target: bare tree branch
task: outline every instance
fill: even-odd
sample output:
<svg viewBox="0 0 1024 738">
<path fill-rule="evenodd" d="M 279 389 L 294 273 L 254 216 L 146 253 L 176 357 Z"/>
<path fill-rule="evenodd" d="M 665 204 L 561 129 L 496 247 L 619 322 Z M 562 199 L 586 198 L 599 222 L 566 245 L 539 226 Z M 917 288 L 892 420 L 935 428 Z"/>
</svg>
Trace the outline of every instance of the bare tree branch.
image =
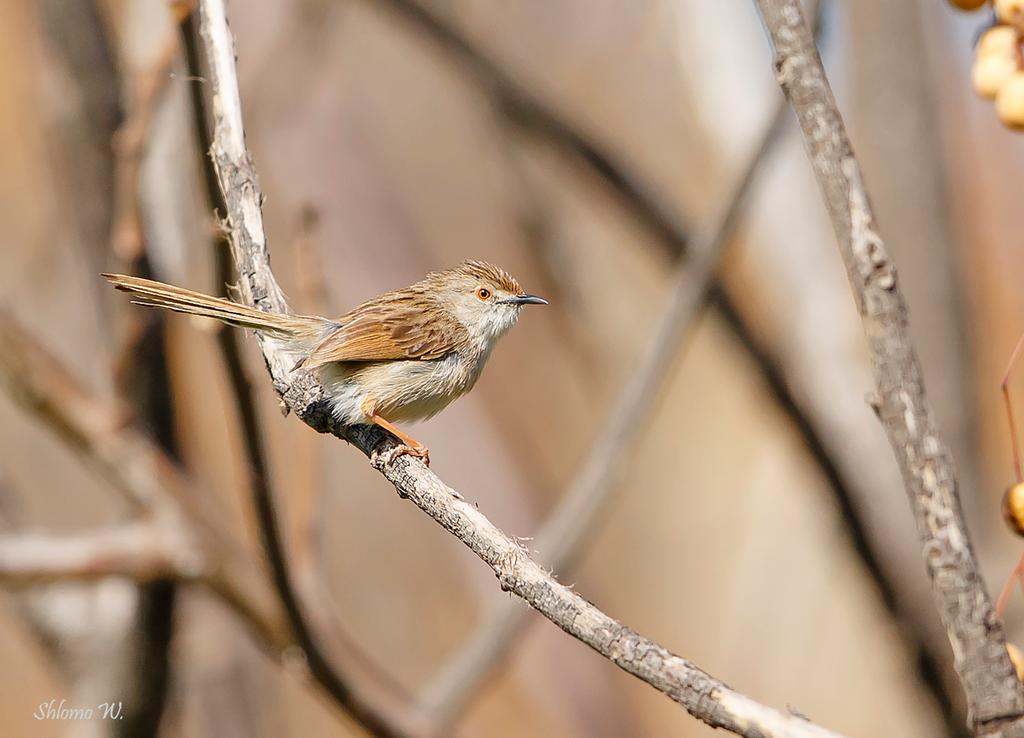
<svg viewBox="0 0 1024 738">
<path fill-rule="evenodd" d="M 915 515 L 933 591 L 954 652 L 956 668 L 967 696 L 971 726 L 977 732 L 1024 736 L 1024 693 L 1006 651 L 1002 624 L 996 616 L 975 561 L 961 509 L 952 459 L 939 436 L 924 390 L 921 370 L 908 333 L 907 308 L 898 284 L 895 267 L 878 232 L 860 170 L 798 0 L 756 0 L 774 49 L 776 75 L 800 122 L 811 162 L 823 192 L 868 340 L 877 393 L 875 407 L 893 447 Z"/>
<path fill-rule="evenodd" d="M 492 567 L 502 587 L 518 595 L 558 625 L 621 667 L 668 695 L 706 723 L 748 736 L 820 736 L 835 735 L 798 717 L 766 707 L 740 695 L 685 660 L 619 624 L 557 581 L 528 556 L 521 546 L 490 523 L 483 514 L 441 482 L 422 462 L 403 456 L 388 464 L 382 451 L 394 446 L 395 440 L 367 426 L 337 426 L 324 404 L 324 389 L 310 373 L 291 374 L 291 363 L 271 342 L 259 340 L 275 387 L 288 407 L 312 427 L 348 440 L 370 456 L 376 468 L 392 483 L 401 497 L 408 498 Z M 210 63 L 214 121 L 213 157 L 225 197 L 233 253 L 240 276 L 239 295 L 245 303 L 267 311 L 287 312 L 287 303 L 271 272 L 254 168 L 245 144 L 236 74 L 234 50 L 222 0 L 203 0 L 200 5 L 201 25 Z"/>
<path fill-rule="evenodd" d="M 169 526 L 144 521 L 128 523 L 115 527 L 70 535 L 22 532 L 0 534 L 0 581 L 5 586 L 23 586 L 65 580 L 90 581 L 111 576 L 120 576 L 139 582 L 149 582 L 162 578 L 191 579 L 202 570 L 202 554 L 194 548 L 187 536 Z"/>
<path fill-rule="evenodd" d="M 529 556 L 523 547 L 494 526 L 475 506 L 464 501 L 419 462 L 403 456 L 391 464 L 385 463 L 383 454 L 373 454 L 373 464 L 396 488 L 400 495 L 410 500 L 461 541 L 493 569 L 502 589 L 516 594 L 561 628 L 603 655 L 624 670 L 647 682 L 683 706 L 695 717 L 714 727 L 720 727 L 744 736 L 826 736 L 835 734 L 798 717 L 766 707 L 735 692 L 692 664 L 617 622 L 555 579 Z M 361 433 L 353 442 L 362 448 L 380 443 L 376 433 Z"/>
<path fill-rule="evenodd" d="M 337 704 L 374 735 L 389 736 L 418 735 L 433 732 L 412 697 L 373 665 L 350 639 L 327 628 L 333 621 L 312 576 L 294 577 L 279 517 L 279 497 L 272 487 L 251 380 L 242 359 L 239 343 L 241 335 L 222 325 L 216 336 L 238 416 L 246 459 L 247 480 L 260 536 L 274 585 L 311 675 Z M 219 184 L 214 164 L 207 154 L 211 150 L 206 99 L 200 86 L 192 86 L 193 115 L 208 202 L 215 212 L 230 212 Z M 218 288 L 226 294 L 234 270 L 226 232 L 218 229 L 212 244 Z M 184 17 L 181 29 L 190 76 L 198 77 L 201 71 L 199 29 L 195 16 Z M 352 666 L 358 666 L 361 674 L 360 684 L 354 684 L 352 677 Z"/>
</svg>

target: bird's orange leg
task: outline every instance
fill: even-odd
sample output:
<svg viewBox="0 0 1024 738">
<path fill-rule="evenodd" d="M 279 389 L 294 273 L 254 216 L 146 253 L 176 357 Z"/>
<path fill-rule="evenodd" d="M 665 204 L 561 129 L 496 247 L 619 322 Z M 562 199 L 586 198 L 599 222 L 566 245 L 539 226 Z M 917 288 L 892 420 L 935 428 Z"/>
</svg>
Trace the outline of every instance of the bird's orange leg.
<svg viewBox="0 0 1024 738">
<path fill-rule="evenodd" d="M 402 445 L 395 447 L 388 452 L 387 462 L 391 463 L 397 457 L 403 455 L 412 455 L 423 459 L 425 464 L 429 467 L 429 451 L 425 445 L 405 433 L 385 419 L 373 413 L 367 413 L 367 418 L 373 423 L 383 428 L 402 441 Z"/>
</svg>

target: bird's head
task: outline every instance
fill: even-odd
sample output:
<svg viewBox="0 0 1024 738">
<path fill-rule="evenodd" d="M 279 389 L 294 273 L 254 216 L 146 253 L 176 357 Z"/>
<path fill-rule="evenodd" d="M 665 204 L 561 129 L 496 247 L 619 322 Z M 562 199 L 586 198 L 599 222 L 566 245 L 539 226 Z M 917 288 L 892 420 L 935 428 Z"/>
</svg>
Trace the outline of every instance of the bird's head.
<svg viewBox="0 0 1024 738">
<path fill-rule="evenodd" d="M 502 269 L 486 262 L 471 260 L 449 270 L 431 273 L 427 279 L 433 283 L 435 297 L 466 327 L 475 338 L 489 344 L 504 334 L 516 321 L 523 306 L 534 304 L 542 305 L 548 303 L 543 298 L 524 292 L 516 279 Z"/>
</svg>

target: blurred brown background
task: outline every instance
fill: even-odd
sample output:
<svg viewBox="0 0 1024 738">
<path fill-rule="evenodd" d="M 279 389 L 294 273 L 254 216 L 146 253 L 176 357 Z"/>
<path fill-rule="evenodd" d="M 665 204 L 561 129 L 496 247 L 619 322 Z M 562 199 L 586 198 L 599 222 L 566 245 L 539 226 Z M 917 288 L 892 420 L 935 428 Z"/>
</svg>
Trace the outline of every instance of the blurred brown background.
<svg viewBox="0 0 1024 738">
<path fill-rule="evenodd" d="M 747 337 L 716 307 L 703 313 L 635 447 L 615 501 L 588 543 L 581 566 L 559 577 L 609 613 L 763 703 L 792 706 L 825 726 L 853 736 L 955 736 L 962 719 L 947 661 L 922 668 L 917 642 L 945 654 L 895 461 L 864 397 L 871 388 L 859 325 L 824 210 L 791 125 L 762 170 L 755 196 L 721 272 Z M 569 483 L 663 306 L 672 255 L 575 161 L 509 122 L 451 56 L 377 0 L 233 0 L 228 8 L 236 41 L 247 138 L 259 172 L 274 268 L 296 311 L 340 313 L 364 299 L 470 257 L 498 262 L 553 305 L 527 314 L 497 351 L 475 392 L 416 431 L 432 451 L 433 469 L 509 533 L 530 537 Z M 958 15 L 939 0 L 900 2 L 827 2 L 822 40 L 826 61 L 907 294 L 931 397 L 956 458 L 971 529 L 990 590 L 997 591 L 1021 549 L 999 521 L 998 500 L 1013 471 L 997 382 L 1024 321 L 1019 199 L 1024 139 L 1005 131 L 969 87 L 970 45 L 983 17 Z M 99 394 L 114 395 L 115 313 L 124 305 L 96 276 L 112 266 L 116 173 L 111 141 L 142 77 L 177 31 L 165 2 L 0 1 L 0 301 Z M 431 6 L 544 102 L 599 144 L 690 228 L 699 229 L 718 210 L 778 99 L 766 45 L 751 2 L 677 0 L 433 0 Z M 413 692 L 422 691 L 478 624 L 500 608 L 517 607 L 475 558 L 395 493 L 357 451 L 282 417 L 256 351 L 246 350 L 292 542 L 305 538 L 312 503 L 317 562 L 337 624 L 384 671 Z M 694 736 L 712 734 L 673 703 L 536 617 L 501 669 L 455 724 L 464 736 Z M 159 733 L 168 736 L 360 735 L 359 729 L 257 650 L 236 620 L 204 593 L 184 587 L 176 599 L 167 702 Z M 33 720 L 39 703 L 73 696 L 72 680 L 108 669 L 107 690 L 146 678 L 116 657 L 132 630 L 133 585 L 115 581 L 86 588 L 98 608 L 70 646 L 71 662 L 54 660 L 23 617 L 26 592 L 6 595 L 0 613 L 0 708 L 9 736 L 105 735 L 117 726 Z M 215 291 L 208 215 L 189 104 L 189 79 L 179 58 L 155 111 L 138 187 L 143 230 L 154 274 L 176 284 Z M 255 542 L 234 413 L 212 335 L 177 317 L 169 321 L 167 350 L 176 440 L 183 464 L 222 499 L 226 524 Z M 30 417 L 0 397 L 0 461 L 7 514 L 28 528 L 71 532 L 124 516 L 106 485 Z M 835 469 L 896 589 L 896 619 L 856 549 L 823 460 Z M 1016 597 L 1007 613 L 1010 640 L 1024 641 L 1024 604 Z M 790 394 L 782 403 L 766 365 Z"/>
</svg>

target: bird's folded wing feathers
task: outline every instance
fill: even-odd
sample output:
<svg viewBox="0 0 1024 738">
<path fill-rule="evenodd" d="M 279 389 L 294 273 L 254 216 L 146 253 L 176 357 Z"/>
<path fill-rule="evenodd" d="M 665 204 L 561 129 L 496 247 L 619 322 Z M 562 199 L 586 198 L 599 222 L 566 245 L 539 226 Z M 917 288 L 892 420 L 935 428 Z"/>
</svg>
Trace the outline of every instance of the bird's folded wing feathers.
<svg viewBox="0 0 1024 738">
<path fill-rule="evenodd" d="M 465 344 L 469 338 L 467 329 L 455 319 L 441 317 L 434 311 L 419 309 L 406 303 L 378 300 L 360 306 L 338 320 L 338 328 L 330 332 L 311 352 L 303 364 L 308 369 L 334 362 L 359 362 L 401 360 L 427 360 L 438 359 Z"/>
</svg>

